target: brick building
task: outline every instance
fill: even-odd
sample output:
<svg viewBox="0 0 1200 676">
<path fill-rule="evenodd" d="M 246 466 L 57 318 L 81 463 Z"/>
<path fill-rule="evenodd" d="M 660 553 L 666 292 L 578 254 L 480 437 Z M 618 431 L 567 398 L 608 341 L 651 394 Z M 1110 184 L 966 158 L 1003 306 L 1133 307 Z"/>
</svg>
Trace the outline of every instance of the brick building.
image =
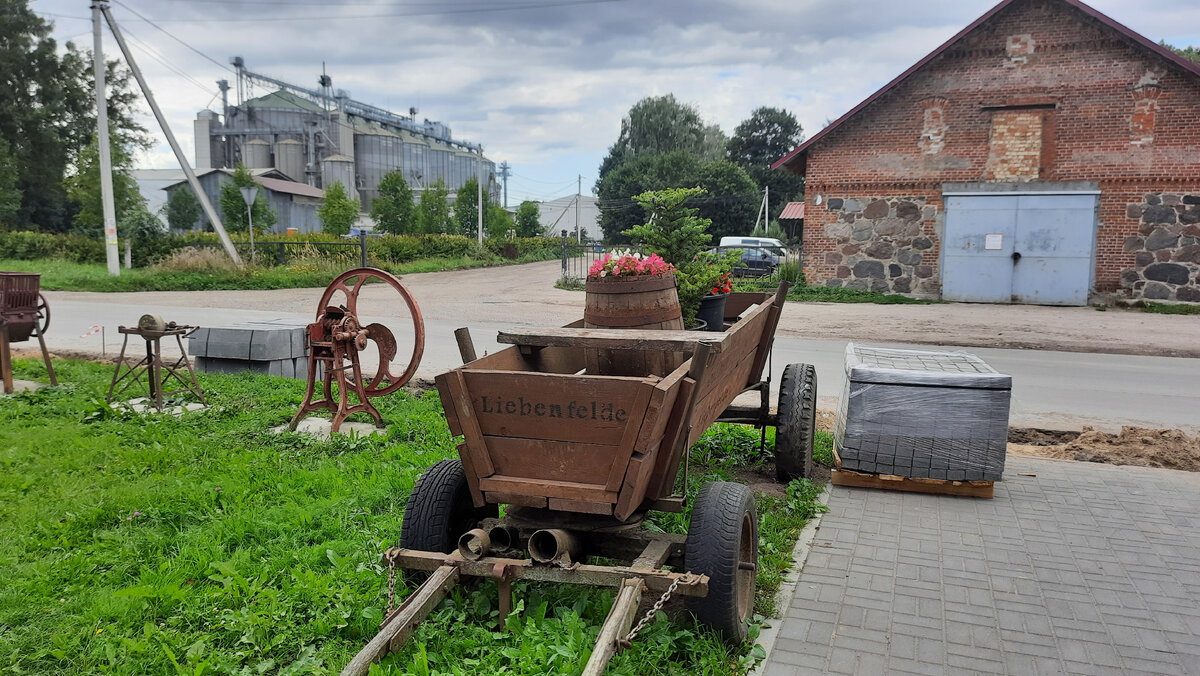
<svg viewBox="0 0 1200 676">
<path fill-rule="evenodd" d="M 1006 0 L 774 165 L 806 176 L 805 269 L 810 283 L 939 297 L 951 300 L 1081 305 L 1095 292 L 1165 300 L 1200 301 L 1200 65 L 1189 62 L 1077 0 Z"/>
</svg>

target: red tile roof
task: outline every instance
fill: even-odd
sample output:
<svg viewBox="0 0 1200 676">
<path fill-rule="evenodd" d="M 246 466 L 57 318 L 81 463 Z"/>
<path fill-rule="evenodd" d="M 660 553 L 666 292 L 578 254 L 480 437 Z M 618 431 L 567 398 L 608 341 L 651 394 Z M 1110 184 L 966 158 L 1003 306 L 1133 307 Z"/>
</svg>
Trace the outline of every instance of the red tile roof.
<svg viewBox="0 0 1200 676">
<path fill-rule="evenodd" d="M 962 38 L 1017 0 L 1002 0 L 1001 2 L 855 107 L 773 164 L 772 169 L 784 167 L 796 173 L 803 173 L 802 163 L 806 150 L 825 136 L 888 92 L 940 55 Z M 1189 60 L 1154 42 L 1079 0 L 1057 0 L 1075 8 L 1105 25 L 1136 44 L 1189 72 L 1200 78 L 1200 65 Z"/>
</svg>

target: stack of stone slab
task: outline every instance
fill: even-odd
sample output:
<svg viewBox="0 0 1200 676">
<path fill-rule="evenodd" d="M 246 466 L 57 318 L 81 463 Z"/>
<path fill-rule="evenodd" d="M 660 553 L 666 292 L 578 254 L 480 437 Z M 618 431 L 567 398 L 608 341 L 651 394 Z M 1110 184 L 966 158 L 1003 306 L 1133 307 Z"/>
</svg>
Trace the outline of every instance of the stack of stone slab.
<svg viewBox="0 0 1200 676">
<path fill-rule="evenodd" d="M 902 350 L 867 347 L 850 343 L 846 350 L 845 367 L 847 382 L 835 428 L 835 440 L 843 469 L 861 472 L 947 480 L 999 480 L 1004 470 L 1012 377 L 996 372 L 980 358 L 969 353 Z"/>
<path fill-rule="evenodd" d="M 306 324 L 293 320 L 276 319 L 246 322 L 219 327 L 200 328 L 190 336 L 188 350 L 195 359 L 195 366 L 198 371 L 221 373 L 239 373 L 245 371 L 299 379 L 307 379 L 308 355 Z"/>
</svg>

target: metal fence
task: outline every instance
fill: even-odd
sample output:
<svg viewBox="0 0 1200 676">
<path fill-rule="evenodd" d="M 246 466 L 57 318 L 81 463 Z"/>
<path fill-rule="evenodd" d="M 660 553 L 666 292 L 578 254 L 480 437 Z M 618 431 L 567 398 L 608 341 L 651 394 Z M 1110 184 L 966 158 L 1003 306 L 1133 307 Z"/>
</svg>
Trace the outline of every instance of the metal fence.
<svg viewBox="0 0 1200 676">
<path fill-rule="evenodd" d="M 797 248 L 781 249 L 776 247 L 750 246 L 743 245 L 735 247 L 717 247 L 709 250 L 718 254 L 737 249 L 742 252 L 733 269 L 733 283 L 742 290 L 773 289 L 783 280 L 798 283 L 801 267 L 801 251 Z M 572 242 L 564 230 L 561 247 L 561 282 L 565 284 L 582 284 L 586 278 L 592 264 L 614 249 L 642 252 L 639 247 L 609 246 L 598 244 L 584 244 Z"/>
<path fill-rule="evenodd" d="M 235 249 L 246 260 L 254 260 L 267 264 L 272 263 L 282 266 L 288 263 L 289 250 L 312 248 L 340 250 L 352 255 L 357 250 L 359 267 L 367 267 L 367 233 L 360 230 L 357 236 L 351 235 L 346 241 L 338 242 L 308 241 L 299 240 L 283 241 L 278 240 L 250 242 L 241 240 L 234 242 Z M 199 247 L 222 247 L 221 242 L 197 242 L 189 245 Z"/>
</svg>

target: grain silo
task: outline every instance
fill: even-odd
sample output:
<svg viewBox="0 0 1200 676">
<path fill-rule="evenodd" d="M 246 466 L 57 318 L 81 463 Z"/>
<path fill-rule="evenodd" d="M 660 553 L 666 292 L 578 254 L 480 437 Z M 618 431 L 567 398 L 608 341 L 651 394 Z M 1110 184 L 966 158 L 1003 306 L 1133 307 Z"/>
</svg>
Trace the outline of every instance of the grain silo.
<svg viewBox="0 0 1200 676">
<path fill-rule="evenodd" d="M 297 182 L 304 182 L 305 174 L 305 168 L 304 147 L 301 141 L 289 137 L 276 142 L 275 149 L 275 167 L 290 179 Z"/>
<path fill-rule="evenodd" d="M 253 139 L 244 143 L 242 147 L 243 159 L 243 163 L 247 168 L 255 169 L 272 168 L 271 156 L 271 147 L 269 143 L 260 139 Z"/>
</svg>

